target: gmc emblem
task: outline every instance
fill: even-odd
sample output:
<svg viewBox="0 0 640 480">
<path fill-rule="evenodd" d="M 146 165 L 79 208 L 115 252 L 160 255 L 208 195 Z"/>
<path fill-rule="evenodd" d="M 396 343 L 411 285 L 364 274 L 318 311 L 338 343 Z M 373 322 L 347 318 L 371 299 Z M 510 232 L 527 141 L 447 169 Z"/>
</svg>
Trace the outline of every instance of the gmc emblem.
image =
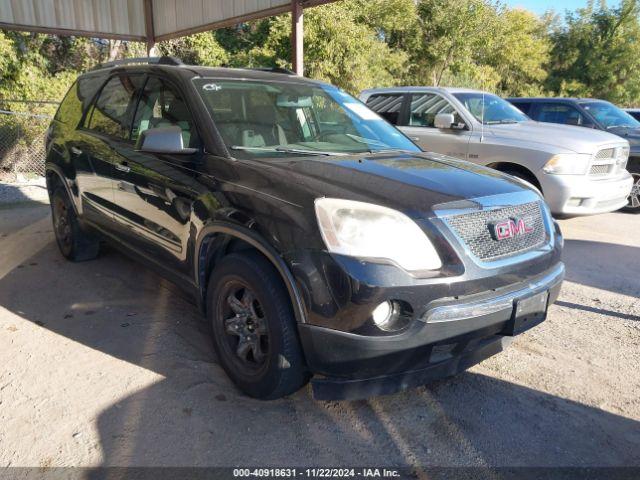
<svg viewBox="0 0 640 480">
<path fill-rule="evenodd" d="M 534 229 L 528 226 L 522 218 L 512 218 L 510 219 L 490 224 L 490 231 L 492 236 L 495 240 L 499 241 L 524 235 L 533 232 Z"/>
</svg>

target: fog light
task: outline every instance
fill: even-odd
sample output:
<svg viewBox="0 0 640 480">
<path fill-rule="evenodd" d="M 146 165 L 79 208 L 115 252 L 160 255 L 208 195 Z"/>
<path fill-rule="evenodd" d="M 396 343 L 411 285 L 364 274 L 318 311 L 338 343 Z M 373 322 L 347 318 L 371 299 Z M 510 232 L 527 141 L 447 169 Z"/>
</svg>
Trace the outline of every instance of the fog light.
<svg viewBox="0 0 640 480">
<path fill-rule="evenodd" d="M 383 330 L 387 330 L 392 320 L 393 314 L 393 304 L 389 301 L 385 301 L 376 307 L 372 313 L 372 317 L 375 325 Z"/>
</svg>

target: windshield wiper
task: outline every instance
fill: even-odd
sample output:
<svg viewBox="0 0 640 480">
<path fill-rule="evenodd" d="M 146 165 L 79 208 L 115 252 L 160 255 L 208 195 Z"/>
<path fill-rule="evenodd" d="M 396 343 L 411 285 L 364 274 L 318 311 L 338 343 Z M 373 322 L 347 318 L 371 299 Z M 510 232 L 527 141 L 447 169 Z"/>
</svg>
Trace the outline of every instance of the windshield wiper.
<svg viewBox="0 0 640 480">
<path fill-rule="evenodd" d="M 373 145 L 385 149 L 392 150 L 391 146 L 379 141 L 356 135 L 347 133 L 344 135 L 355 141 L 367 145 Z"/>
<path fill-rule="evenodd" d="M 259 147 L 239 146 L 236 145 L 229 147 L 232 150 L 253 151 L 272 152 L 287 153 L 301 155 L 330 156 L 339 155 L 345 155 L 344 153 L 312 150 L 300 149 L 281 147 Z"/>
<path fill-rule="evenodd" d="M 494 120 L 492 121 L 487 121 L 484 123 L 488 125 L 497 124 L 512 124 L 519 123 L 519 121 L 515 120 Z"/>
</svg>

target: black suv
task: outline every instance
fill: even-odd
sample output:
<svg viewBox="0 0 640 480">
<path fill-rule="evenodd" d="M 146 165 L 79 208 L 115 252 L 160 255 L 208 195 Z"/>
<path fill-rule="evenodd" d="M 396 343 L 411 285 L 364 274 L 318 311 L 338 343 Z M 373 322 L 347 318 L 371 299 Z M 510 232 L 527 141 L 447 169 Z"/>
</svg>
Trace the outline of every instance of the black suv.
<svg viewBox="0 0 640 480">
<path fill-rule="evenodd" d="M 156 269 L 193 295 L 210 322 L 220 363 L 239 388 L 251 396 L 270 400 L 297 391 L 311 378 L 316 399 L 356 398 L 391 392 L 455 374 L 500 351 L 511 336 L 544 320 L 548 305 L 556 299 L 565 270 L 560 260 L 562 236 L 540 196 L 517 180 L 490 169 L 438 155 L 423 153 L 405 136 L 358 101 L 337 88 L 280 71 L 200 68 L 166 58 L 128 64 L 109 64 L 81 76 L 63 100 L 48 134 L 47 180 L 57 241 L 63 256 L 75 261 L 94 259 L 104 239 Z"/>
<path fill-rule="evenodd" d="M 634 178 L 634 185 L 628 200 L 628 205 L 623 209 L 629 212 L 640 213 L 640 122 L 631 114 L 604 100 L 581 98 L 511 98 L 506 99 L 532 119 L 540 122 L 564 124 L 592 128 L 609 132 L 628 140 L 631 148 L 627 168 Z"/>
</svg>

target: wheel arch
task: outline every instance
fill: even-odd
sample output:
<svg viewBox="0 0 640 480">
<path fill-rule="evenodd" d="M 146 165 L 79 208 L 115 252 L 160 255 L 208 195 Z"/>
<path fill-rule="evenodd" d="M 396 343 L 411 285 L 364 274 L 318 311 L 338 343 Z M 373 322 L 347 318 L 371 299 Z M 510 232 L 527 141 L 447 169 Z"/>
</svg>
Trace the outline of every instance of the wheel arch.
<svg viewBox="0 0 640 480">
<path fill-rule="evenodd" d="M 75 214 L 79 215 L 78 207 L 75 200 L 76 197 L 73 193 L 62 170 L 58 165 L 52 164 L 46 164 L 45 173 L 46 184 L 49 195 L 52 194 L 57 184 L 62 185 L 68 195 Z"/>
<path fill-rule="evenodd" d="M 265 257 L 276 269 L 289 295 L 297 323 L 306 323 L 306 317 L 303 300 L 297 287 L 294 278 L 285 262 L 276 250 L 256 232 L 246 227 L 227 223 L 205 226 L 199 234 L 196 244 L 194 257 L 195 265 L 196 282 L 198 290 L 198 300 L 201 310 L 206 313 L 206 299 L 209 277 L 218 262 L 228 254 L 244 250 L 255 250 Z"/>
<path fill-rule="evenodd" d="M 534 186 L 542 193 L 542 188 L 535 174 L 528 168 L 520 164 L 511 162 L 496 162 L 486 165 L 486 166 L 502 172 L 506 172 L 510 170 L 519 172 L 530 178 Z"/>
</svg>

